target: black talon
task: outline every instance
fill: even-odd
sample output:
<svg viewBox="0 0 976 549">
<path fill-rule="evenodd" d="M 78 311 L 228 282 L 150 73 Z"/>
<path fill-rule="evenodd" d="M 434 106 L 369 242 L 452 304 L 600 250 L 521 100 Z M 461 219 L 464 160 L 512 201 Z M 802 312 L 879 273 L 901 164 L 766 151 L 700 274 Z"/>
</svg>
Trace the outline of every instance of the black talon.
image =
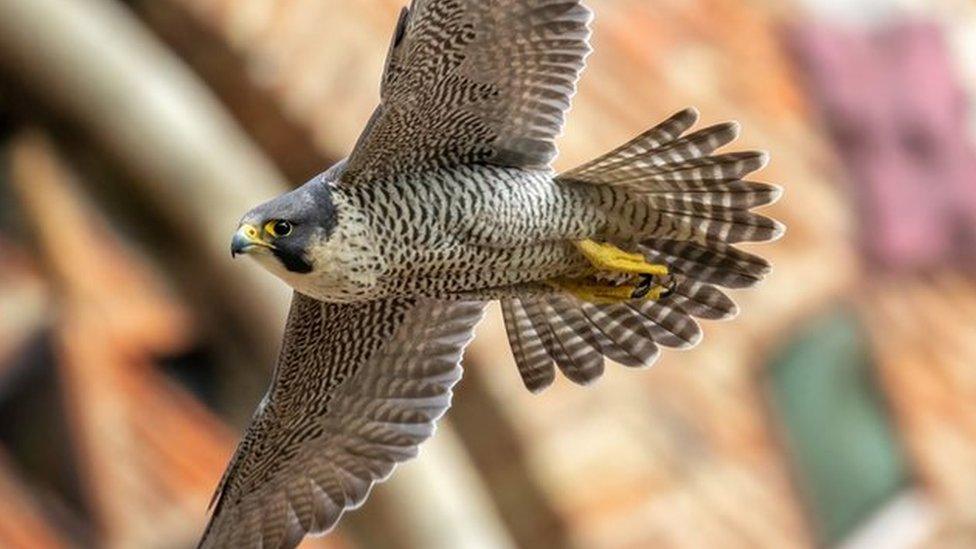
<svg viewBox="0 0 976 549">
<path fill-rule="evenodd" d="M 654 286 L 654 276 L 647 274 L 640 274 L 640 280 L 631 295 L 631 299 L 642 299 L 646 297 Z"/>
</svg>

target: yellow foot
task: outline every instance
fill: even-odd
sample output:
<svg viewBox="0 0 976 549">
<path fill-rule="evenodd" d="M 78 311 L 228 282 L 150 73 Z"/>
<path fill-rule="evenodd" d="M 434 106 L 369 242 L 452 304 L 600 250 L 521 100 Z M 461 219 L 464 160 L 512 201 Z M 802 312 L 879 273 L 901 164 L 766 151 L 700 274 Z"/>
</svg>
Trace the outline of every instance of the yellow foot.
<svg viewBox="0 0 976 549">
<path fill-rule="evenodd" d="M 579 279 L 571 278 L 558 278 L 549 281 L 550 285 L 559 290 L 570 294 L 583 301 L 596 304 L 609 304 L 637 300 L 644 300 L 655 301 L 670 294 L 671 288 L 659 285 L 649 286 L 647 281 L 642 281 L 637 284 L 624 284 L 620 285 L 602 281 L 592 278 Z"/>
<path fill-rule="evenodd" d="M 640 275 L 667 276 L 669 271 L 666 265 L 648 263 L 641 254 L 626 252 L 611 244 L 601 244 L 591 240 L 585 240 L 574 243 L 590 263 L 599 271 L 622 273 Z"/>
</svg>

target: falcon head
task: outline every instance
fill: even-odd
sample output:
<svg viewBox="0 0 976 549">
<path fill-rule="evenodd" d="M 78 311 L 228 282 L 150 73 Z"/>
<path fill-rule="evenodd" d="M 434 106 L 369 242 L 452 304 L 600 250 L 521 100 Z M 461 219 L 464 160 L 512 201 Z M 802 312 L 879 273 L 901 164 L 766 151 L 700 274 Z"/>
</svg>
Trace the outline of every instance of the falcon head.
<svg viewBox="0 0 976 549">
<path fill-rule="evenodd" d="M 311 273 L 315 270 L 315 249 L 329 239 L 336 226 L 336 215 L 329 185 L 319 180 L 315 180 L 301 187 L 257 207 L 244 215 L 232 240 L 231 251 L 233 257 L 244 254 L 250 255 L 271 272 L 286 279 Z"/>
</svg>

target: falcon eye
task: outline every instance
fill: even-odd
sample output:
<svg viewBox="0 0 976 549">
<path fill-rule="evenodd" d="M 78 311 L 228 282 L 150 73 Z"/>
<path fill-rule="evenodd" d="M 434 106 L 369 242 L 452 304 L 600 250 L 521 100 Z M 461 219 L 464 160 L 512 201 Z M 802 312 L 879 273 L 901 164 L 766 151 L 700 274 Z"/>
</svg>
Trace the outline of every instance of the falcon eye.
<svg viewBox="0 0 976 549">
<path fill-rule="evenodd" d="M 265 229 L 272 237 L 279 238 L 288 236 L 292 232 L 293 228 L 292 224 L 290 222 L 283 220 L 272 220 L 266 224 Z"/>
</svg>

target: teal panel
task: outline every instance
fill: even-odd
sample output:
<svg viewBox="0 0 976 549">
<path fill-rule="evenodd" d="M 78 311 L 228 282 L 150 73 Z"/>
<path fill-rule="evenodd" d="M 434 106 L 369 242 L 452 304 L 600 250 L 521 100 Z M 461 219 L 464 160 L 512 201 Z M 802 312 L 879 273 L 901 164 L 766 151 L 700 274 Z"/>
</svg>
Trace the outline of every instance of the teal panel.
<svg viewBox="0 0 976 549">
<path fill-rule="evenodd" d="M 771 365 L 770 374 L 773 411 L 784 428 L 785 439 L 792 452 L 796 477 L 806 499 L 822 542 L 826 544 L 837 542 L 852 531 L 906 484 L 908 473 L 885 404 L 873 377 L 873 367 L 868 349 L 854 316 L 845 311 L 824 316 L 805 328 Z"/>
</svg>

